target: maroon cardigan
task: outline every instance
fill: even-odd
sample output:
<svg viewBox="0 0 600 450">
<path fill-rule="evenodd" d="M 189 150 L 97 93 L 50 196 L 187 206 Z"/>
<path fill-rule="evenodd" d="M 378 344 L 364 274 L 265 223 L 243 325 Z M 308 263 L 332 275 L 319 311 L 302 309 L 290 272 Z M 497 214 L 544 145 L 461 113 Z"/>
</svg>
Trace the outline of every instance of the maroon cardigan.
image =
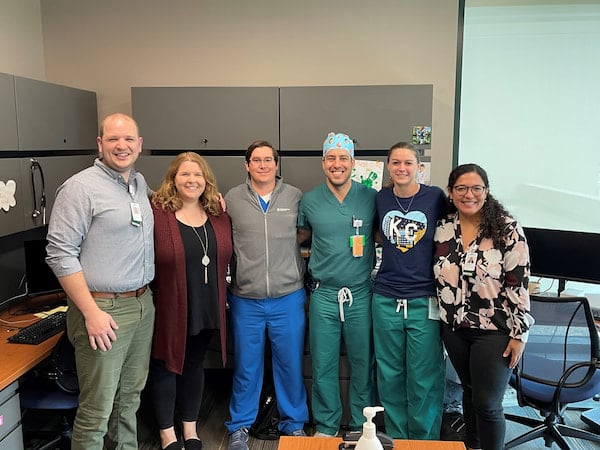
<svg viewBox="0 0 600 450">
<path fill-rule="evenodd" d="M 154 216 L 154 235 L 156 276 L 151 284 L 156 310 L 156 315 L 152 351 L 152 357 L 164 361 L 169 371 L 181 374 L 183 369 L 187 331 L 187 318 L 188 308 L 185 253 L 177 221 L 174 212 L 152 205 Z M 227 213 L 222 213 L 218 216 L 207 215 L 215 233 L 217 242 L 217 267 L 220 322 L 220 340 L 223 366 L 226 362 L 226 272 L 232 253 L 231 223 Z"/>
</svg>

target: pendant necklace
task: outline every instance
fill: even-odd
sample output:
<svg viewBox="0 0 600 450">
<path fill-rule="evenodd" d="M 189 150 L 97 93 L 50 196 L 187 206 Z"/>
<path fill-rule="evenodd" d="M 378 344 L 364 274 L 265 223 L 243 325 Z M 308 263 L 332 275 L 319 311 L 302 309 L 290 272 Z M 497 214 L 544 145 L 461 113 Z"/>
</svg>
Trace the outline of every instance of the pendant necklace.
<svg viewBox="0 0 600 450">
<path fill-rule="evenodd" d="M 210 262 L 210 257 L 209 259 L 208 253 L 209 243 L 206 228 L 206 222 L 202 227 L 204 231 L 204 235 L 206 243 L 202 240 L 200 236 L 196 230 L 196 227 L 192 226 L 191 227 L 200 242 L 201 243 L 204 255 L 201 260 L 202 265 L 204 266 L 204 283 L 208 285 L 208 275 L 207 268 Z"/>
<path fill-rule="evenodd" d="M 392 190 L 393 196 L 397 204 L 403 213 L 406 214 L 410 211 L 411 206 L 416 195 L 419 191 L 420 190 L 420 186 L 419 186 L 416 192 L 411 196 L 410 201 L 407 208 L 405 209 L 401 204 L 398 197 L 395 192 L 394 189 Z"/>
</svg>

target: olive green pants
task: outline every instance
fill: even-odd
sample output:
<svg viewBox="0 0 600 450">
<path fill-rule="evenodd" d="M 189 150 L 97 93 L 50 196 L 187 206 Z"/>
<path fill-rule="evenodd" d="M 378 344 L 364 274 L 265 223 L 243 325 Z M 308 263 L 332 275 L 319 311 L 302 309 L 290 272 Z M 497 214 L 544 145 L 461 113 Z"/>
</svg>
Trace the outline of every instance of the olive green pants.
<svg viewBox="0 0 600 450">
<path fill-rule="evenodd" d="M 117 338 L 109 351 L 91 350 L 84 319 L 78 308 L 70 301 L 67 319 L 67 328 L 69 337 L 75 348 L 75 355 L 80 389 L 79 404 L 75 420 L 72 439 L 72 450 L 102 450 L 107 437 L 106 448 L 124 450 L 138 450 L 136 413 L 140 403 L 140 394 L 145 385 L 148 370 L 154 323 L 154 308 L 151 291 L 147 289 L 141 297 L 134 297 L 111 299 L 95 299 L 100 308 L 111 315 L 118 325 Z"/>
</svg>

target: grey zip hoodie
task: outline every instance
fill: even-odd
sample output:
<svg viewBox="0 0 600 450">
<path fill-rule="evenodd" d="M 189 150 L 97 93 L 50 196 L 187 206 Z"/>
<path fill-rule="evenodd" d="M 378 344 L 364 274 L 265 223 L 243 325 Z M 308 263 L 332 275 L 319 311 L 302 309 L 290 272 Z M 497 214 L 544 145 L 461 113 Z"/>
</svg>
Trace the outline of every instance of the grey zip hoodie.
<svg viewBox="0 0 600 450">
<path fill-rule="evenodd" d="M 280 297 L 303 287 L 304 262 L 301 257 L 297 237 L 297 221 L 298 207 L 302 194 L 300 190 L 283 182 L 278 177 L 266 214 L 262 209 L 256 193 L 251 187 L 250 180 L 231 189 L 226 195 L 227 212 L 231 218 L 234 253 L 231 268 L 232 281 L 230 290 L 237 296 L 256 299 Z"/>
</svg>

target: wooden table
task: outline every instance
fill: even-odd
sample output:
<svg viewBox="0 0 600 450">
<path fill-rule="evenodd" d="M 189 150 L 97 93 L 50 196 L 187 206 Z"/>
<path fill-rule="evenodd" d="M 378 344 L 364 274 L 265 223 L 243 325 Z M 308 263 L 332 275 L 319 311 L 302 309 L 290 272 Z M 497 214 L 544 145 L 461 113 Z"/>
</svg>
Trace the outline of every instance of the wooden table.
<svg viewBox="0 0 600 450">
<path fill-rule="evenodd" d="M 56 335 L 39 344 L 35 345 L 11 343 L 7 341 L 8 337 L 16 333 L 18 329 L 35 322 L 37 319 L 33 314 L 17 315 L 9 315 L 5 310 L 0 316 L 4 321 L 0 323 L 0 391 L 5 388 L 45 359 L 51 355 L 52 350 L 58 341 L 62 333 Z M 5 323 L 7 322 L 12 322 L 15 326 Z"/>
<path fill-rule="evenodd" d="M 342 440 L 341 438 L 302 437 L 282 436 L 279 441 L 278 450 L 337 450 Z M 436 441 L 414 440 L 394 440 L 394 450 L 465 450 L 464 442 L 455 441 Z"/>
</svg>

